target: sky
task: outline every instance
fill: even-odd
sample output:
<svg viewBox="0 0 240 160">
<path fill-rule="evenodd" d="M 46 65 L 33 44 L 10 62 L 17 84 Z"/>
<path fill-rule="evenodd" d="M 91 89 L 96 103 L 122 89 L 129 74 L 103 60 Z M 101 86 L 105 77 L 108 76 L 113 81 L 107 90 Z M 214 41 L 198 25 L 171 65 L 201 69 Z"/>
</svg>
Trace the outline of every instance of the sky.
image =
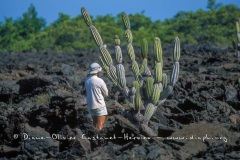
<svg viewBox="0 0 240 160">
<path fill-rule="evenodd" d="M 0 22 L 4 22 L 5 18 L 11 18 L 16 19 L 22 17 L 23 13 L 27 12 L 28 9 L 31 4 L 35 7 L 39 17 L 44 18 L 49 25 L 54 21 L 58 19 L 59 12 L 70 15 L 72 19 L 73 18 L 81 13 L 81 7 L 85 7 L 90 15 L 94 17 L 98 15 L 103 15 L 109 14 L 115 16 L 123 11 L 129 14 L 141 13 L 143 10 L 145 16 L 150 17 L 152 21 L 160 20 L 162 21 L 173 17 L 180 11 L 184 11 L 188 12 L 190 11 L 194 12 L 200 9 L 207 10 L 207 6 L 208 0 L 1 0 L 0 5 Z M 240 7 L 240 0 L 216 0 L 216 3 L 221 3 L 224 5 L 233 4 Z"/>
</svg>

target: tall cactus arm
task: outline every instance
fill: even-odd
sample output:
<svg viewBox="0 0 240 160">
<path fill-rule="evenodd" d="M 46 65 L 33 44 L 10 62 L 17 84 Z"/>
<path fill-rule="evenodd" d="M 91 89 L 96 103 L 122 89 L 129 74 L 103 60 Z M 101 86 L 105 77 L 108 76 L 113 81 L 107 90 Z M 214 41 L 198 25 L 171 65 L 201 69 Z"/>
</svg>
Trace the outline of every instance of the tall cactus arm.
<svg viewBox="0 0 240 160">
<path fill-rule="evenodd" d="M 101 46 L 100 49 L 101 56 L 102 56 L 104 61 L 107 66 L 113 65 L 113 62 L 110 54 L 107 49 L 103 46 Z"/>
<path fill-rule="evenodd" d="M 178 79 L 179 71 L 179 61 L 178 63 L 180 56 L 180 41 L 178 37 L 175 37 L 174 44 L 173 59 L 175 63 L 174 62 L 173 68 L 171 72 L 170 79 L 170 83 L 173 87 L 174 86 Z"/>
<path fill-rule="evenodd" d="M 81 11 L 84 19 L 86 23 L 89 27 L 94 38 L 95 42 L 99 47 L 103 45 L 103 42 L 101 37 L 99 33 L 95 27 L 96 26 L 93 26 L 91 19 L 91 18 L 84 7 L 82 7 Z"/>
<path fill-rule="evenodd" d="M 132 62 L 135 61 L 135 56 L 134 49 L 131 43 L 130 42 L 127 46 L 127 49 L 129 57 Z"/>
<path fill-rule="evenodd" d="M 104 69 L 106 71 L 107 75 L 113 83 L 116 87 L 117 85 L 117 83 L 116 79 L 113 78 L 110 72 L 110 71 L 109 67 L 105 64 L 101 56 L 100 55 L 99 60 L 101 65 Z"/>
<path fill-rule="evenodd" d="M 145 38 L 142 40 L 141 51 L 142 58 L 147 58 L 148 52 L 148 42 Z"/>
<path fill-rule="evenodd" d="M 237 38 L 239 44 L 240 42 L 240 19 L 239 17 L 239 21 L 236 22 L 237 34 Z"/>
<path fill-rule="evenodd" d="M 157 37 L 155 37 L 154 42 L 154 54 L 155 56 L 154 57 L 156 62 L 161 62 L 162 68 L 163 66 L 162 51 L 161 42 L 159 38 Z"/>
<path fill-rule="evenodd" d="M 240 19 L 239 17 L 237 22 L 236 20 L 237 35 L 237 43 L 236 47 L 237 53 L 238 62 L 240 62 L 240 49 L 239 51 L 240 43 Z"/>
<path fill-rule="evenodd" d="M 140 73 L 142 76 L 145 72 L 146 75 L 145 71 L 147 66 L 147 62 L 148 48 L 148 43 L 146 39 L 145 38 L 142 40 L 141 51 L 141 55 L 143 59 L 142 65 L 141 65 L 140 69 Z"/>
<path fill-rule="evenodd" d="M 103 46 L 103 42 L 101 37 L 99 33 L 95 27 L 96 26 L 91 25 L 90 28 L 92 34 L 96 44 L 98 44 L 96 45 L 100 47 Z"/>
<path fill-rule="evenodd" d="M 122 12 L 122 17 L 123 23 L 125 27 L 125 29 L 130 29 L 130 21 L 128 17 L 125 12 Z"/>
<path fill-rule="evenodd" d="M 132 33 L 130 29 L 127 29 L 125 32 L 126 40 L 127 38 L 128 43 L 132 43 L 133 39 Z"/>
<path fill-rule="evenodd" d="M 90 27 L 92 24 L 91 18 L 84 7 L 82 7 L 81 10 L 83 16 L 86 24 Z"/>
<path fill-rule="evenodd" d="M 174 44 L 174 52 L 173 56 L 174 62 L 178 62 L 180 58 L 180 41 L 178 37 L 175 37 Z"/>
<path fill-rule="evenodd" d="M 132 38 L 132 33 L 130 29 L 130 21 L 128 17 L 125 12 L 122 12 L 122 19 L 126 30 L 125 31 L 125 35 L 128 42 L 127 49 L 127 51 L 131 61 L 132 61 L 132 70 L 135 75 L 137 81 L 138 79 L 139 83 L 141 82 L 139 78 L 139 77 L 142 78 L 142 76 L 141 76 L 138 64 L 135 60 L 135 56 L 134 49 L 132 45 L 133 37 Z"/>
<path fill-rule="evenodd" d="M 133 73 L 137 76 L 140 74 L 139 69 L 138 63 L 135 61 L 133 61 L 132 64 L 132 69 Z"/>
<path fill-rule="evenodd" d="M 110 68 L 105 64 L 105 62 L 103 60 L 102 56 L 99 56 L 99 60 L 102 67 L 106 70 L 108 68 L 106 67 Z"/>
<path fill-rule="evenodd" d="M 109 69 L 111 76 L 111 78 L 112 76 L 114 80 L 117 81 L 116 68 L 115 66 L 111 65 L 110 65 Z"/>
</svg>

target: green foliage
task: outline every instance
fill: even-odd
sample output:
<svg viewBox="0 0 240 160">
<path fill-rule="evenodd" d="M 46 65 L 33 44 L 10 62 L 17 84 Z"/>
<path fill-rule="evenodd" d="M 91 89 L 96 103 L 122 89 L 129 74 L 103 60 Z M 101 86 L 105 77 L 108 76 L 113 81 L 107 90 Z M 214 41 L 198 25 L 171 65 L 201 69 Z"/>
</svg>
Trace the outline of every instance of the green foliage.
<svg viewBox="0 0 240 160">
<path fill-rule="evenodd" d="M 47 93 L 43 93 L 38 95 L 37 95 L 35 99 L 36 104 L 39 105 L 49 105 L 51 98 L 51 96 Z"/>
<path fill-rule="evenodd" d="M 211 10 L 214 10 L 219 8 L 222 4 L 218 3 L 217 5 L 215 0 L 208 0 L 208 3 L 207 8 Z"/>
<path fill-rule="evenodd" d="M 115 44 L 113 35 L 120 35 L 119 39 L 124 39 L 124 31 L 122 28 L 122 21 L 126 21 L 126 28 L 130 28 L 131 32 L 126 30 L 126 35 L 129 37 L 128 42 L 124 41 L 121 45 L 125 45 L 130 42 L 137 46 L 141 46 L 143 38 L 150 43 L 153 44 L 152 37 L 159 37 L 164 44 L 172 44 L 172 38 L 177 36 L 182 40 L 181 44 L 192 44 L 205 43 L 213 45 L 231 44 L 236 34 L 236 18 L 240 12 L 240 8 L 234 5 L 225 5 L 219 4 L 214 0 L 208 0 L 208 11 L 198 10 L 195 12 L 178 12 L 173 18 L 162 21 L 152 21 L 150 17 L 145 17 L 144 12 L 129 15 L 129 19 L 131 19 L 131 24 L 126 20 L 122 19 L 120 13 L 115 17 L 109 15 L 92 17 L 88 17 L 88 19 L 92 19 L 89 25 L 94 23 L 102 37 L 104 37 L 103 41 L 111 47 Z M 58 19 L 46 27 L 46 22 L 43 18 L 38 16 L 37 11 L 33 5 L 30 5 L 27 11 L 19 18 L 15 20 L 11 18 L 5 18 L 4 22 L 0 22 L 0 52 L 30 52 L 34 51 L 45 52 L 51 51 L 60 52 L 68 52 L 82 50 L 87 50 L 91 48 L 95 48 L 95 43 L 90 36 L 91 32 L 85 24 L 83 16 L 80 14 L 72 19 L 68 14 L 60 13 Z M 132 39 L 132 35 L 134 35 L 134 39 Z"/>
</svg>

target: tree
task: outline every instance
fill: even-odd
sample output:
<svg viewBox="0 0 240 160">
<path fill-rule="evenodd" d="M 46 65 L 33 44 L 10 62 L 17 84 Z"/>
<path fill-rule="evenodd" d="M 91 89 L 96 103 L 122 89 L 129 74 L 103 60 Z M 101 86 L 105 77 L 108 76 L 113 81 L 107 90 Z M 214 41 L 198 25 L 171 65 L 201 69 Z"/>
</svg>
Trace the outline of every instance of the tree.
<svg viewBox="0 0 240 160">
<path fill-rule="evenodd" d="M 46 23 L 44 19 L 42 18 L 38 18 L 37 16 L 37 12 L 34 6 L 32 5 L 30 5 L 27 12 L 23 14 L 23 18 L 19 18 L 19 19 L 15 21 L 16 28 L 17 27 L 20 34 L 23 38 L 29 38 L 29 35 L 37 32 L 43 30 L 46 24 Z"/>
<path fill-rule="evenodd" d="M 216 3 L 216 1 L 214 0 L 208 0 L 208 3 L 207 8 L 211 10 L 215 10 L 220 8 L 222 5 L 221 3 Z"/>
</svg>

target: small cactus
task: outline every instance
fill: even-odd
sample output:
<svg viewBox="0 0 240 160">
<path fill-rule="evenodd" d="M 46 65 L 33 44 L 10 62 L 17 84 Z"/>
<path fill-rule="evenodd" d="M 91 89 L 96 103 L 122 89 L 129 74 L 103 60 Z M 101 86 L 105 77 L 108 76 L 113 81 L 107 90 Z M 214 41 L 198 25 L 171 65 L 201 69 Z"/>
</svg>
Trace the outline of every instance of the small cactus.
<svg viewBox="0 0 240 160">
<path fill-rule="evenodd" d="M 103 45 L 103 42 L 101 37 L 94 25 L 92 23 L 91 19 L 86 10 L 87 9 L 82 8 L 83 17 L 86 23 L 89 27 L 92 33 L 94 41 L 100 50 L 100 60 L 103 67 L 106 71 L 108 76 L 115 86 L 117 86 L 131 105 L 138 113 L 133 117 L 145 117 L 143 118 L 136 118 L 137 121 L 149 121 L 159 105 L 163 104 L 168 96 L 172 93 L 174 85 L 175 85 L 178 79 L 179 71 L 180 47 L 180 41 L 177 36 L 174 40 L 173 59 L 174 63 L 171 71 L 169 83 L 168 82 L 167 76 L 163 71 L 163 63 L 161 42 L 160 38 L 156 37 L 154 38 L 153 53 L 154 51 L 155 68 L 152 74 L 148 66 L 147 55 L 148 57 L 148 43 L 146 39 L 143 39 L 141 47 L 141 56 L 143 60 L 139 69 L 139 65 L 136 59 L 133 45 L 133 36 L 131 30 L 130 21 L 128 17 L 124 11 L 122 14 L 122 19 L 125 29 L 125 35 L 128 43 L 127 46 L 127 53 L 131 61 L 132 67 L 132 71 L 135 75 L 135 81 L 133 81 L 131 89 L 129 89 L 126 83 L 125 70 L 122 64 L 122 52 L 120 46 L 120 40 L 118 36 L 119 35 L 115 35 L 115 52 L 117 64 L 115 68 L 111 56 L 107 50 Z M 144 109 L 144 115 L 142 115 L 140 110 Z"/>
</svg>

